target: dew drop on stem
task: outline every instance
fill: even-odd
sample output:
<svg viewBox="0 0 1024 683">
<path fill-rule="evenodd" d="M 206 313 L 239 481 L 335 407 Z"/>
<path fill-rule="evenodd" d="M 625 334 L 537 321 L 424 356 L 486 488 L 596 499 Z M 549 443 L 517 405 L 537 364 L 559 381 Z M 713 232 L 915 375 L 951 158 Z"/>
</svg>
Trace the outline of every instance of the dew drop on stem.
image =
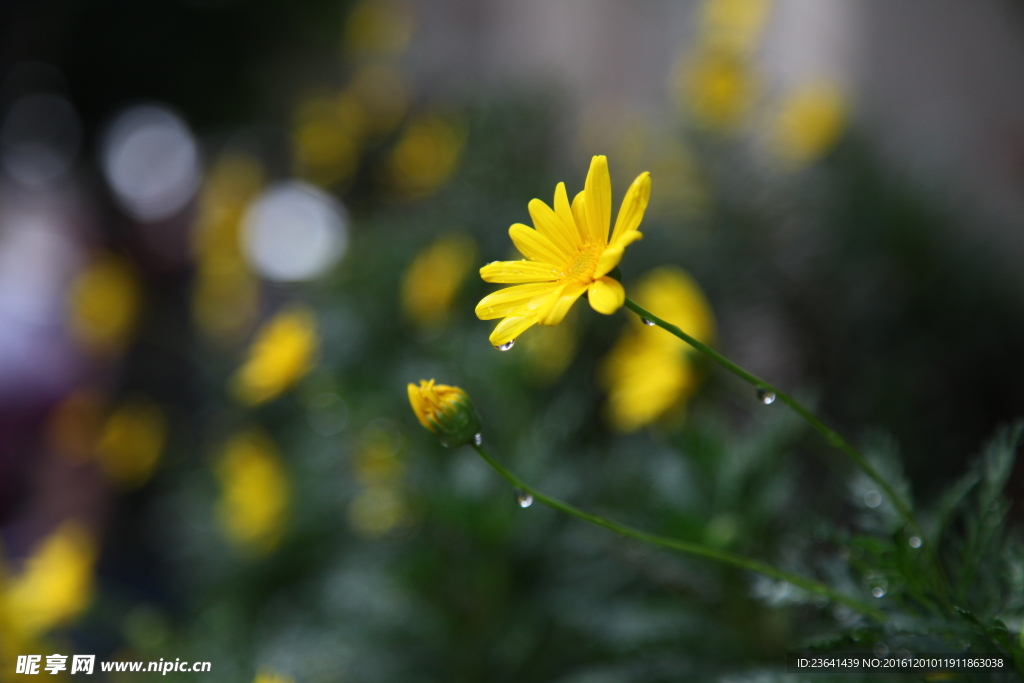
<svg viewBox="0 0 1024 683">
<path fill-rule="evenodd" d="M 649 326 L 653 326 L 655 325 L 654 321 L 644 317 L 641 317 L 641 321 L 644 325 Z"/>
<path fill-rule="evenodd" d="M 529 508 L 533 503 L 533 496 L 528 492 L 517 488 L 514 493 L 516 502 L 520 508 Z"/>
<path fill-rule="evenodd" d="M 758 401 L 765 405 L 769 405 L 775 402 L 776 398 L 776 394 L 774 392 L 764 388 L 756 388 L 756 397 Z"/>
</svg>

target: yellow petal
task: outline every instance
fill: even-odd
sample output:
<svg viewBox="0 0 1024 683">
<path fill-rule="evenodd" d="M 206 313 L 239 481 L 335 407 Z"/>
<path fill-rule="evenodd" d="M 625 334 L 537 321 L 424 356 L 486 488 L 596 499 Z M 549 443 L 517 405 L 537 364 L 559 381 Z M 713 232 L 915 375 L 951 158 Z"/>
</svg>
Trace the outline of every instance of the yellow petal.
<svg viewBox="0 0 1024 683">
<path fill-rule="evenodd" d="M 586 215 L 585 200 L 585 192 L 581 191 L 575 196 L 571 205 L 571 211 L 574 217 L 581 240 L 581 242 L 589 238 L 590 234 Z"/>
<path fill-rule="evenodd" d="M 493 346 L 499 346 L 514 340 L 523 332 L 537 323 L 536 319 L 532 316 L 525 316 L 509 317 L 502 320 L 488 338 Z"/>
<path fill-rule="evenodd" d="M 607 244 L 610 225 L 611 205 L 611 183 L 606 156 L 600 155 L 593 157 L 585 184 L 585 201 L 587 220 L 590 236 L 596 241 Z"/>
<path fill-rule="evenodd" d="M 482 320 L 487 320 L 509 316 L 517 312 L 521 313 L 527 310 L 536 311 L 536 305 L 530 309 L 531 302 L 550 294 L 558 289 L 558 284 L 546 282 L 520 285 L 502 289 L 487 296 L 479 302 L 476 308 L 476 315 Z"/>
<path fill-rule="evenodd" d="M 544 318 L 539 323 L 549 326 L 558 325 L 569 311 L 574 303 L 587 289 L 586 285 L 575 283 L 567 283 L 559 294 L 553 305 Z"/>
<path fill-rule="evenodd" d="M 625 293 L 621 283 L 609 277 L 603 277 L 589 285 L 588 296 L 592 308 L 600 313 L 608 315 L 613 313 L 623 305 L 625 298 Z"/>
<path fill-rule="evenodd" d="M 546 237 L 535 230 L 523 224 L 514 224 L 509 231 L 510 236 L 517 249 L 527 258 L 539 262 L 551 264 L 561 269 L 564 265 L 566 258 L 558 248 Z"/>
<path fill-rule="evenodd" d="M 619 264 L 626 246 L 642 238 L 643 234 L 635 230 L 626 233 L 610 244 L 602 253 L 599 259 L 595 274 L 595 278 L 602 277 L 612 270 Z"/>
<path fill-rule="evenodd" d="M 565 258 L 577 249 L 574 229 L 570 233 L 570 228 L 564 224 L 560 217 L 546 203 L 538 199 L 532 199 L 527 206 L 537 232 L 546 237 L 563 253 Z"/>
<path fill-rule="evenodd" d="M 639 227 L 648 204 L 651 190 L 650 173 L 644 172 L 634 180 L 626 194 L 620 207 L 616 222 L 611 238 L 611 243 L 615 243 L 616 239 L 629 232 L 634 231 Z"/>
<path fill-rule="evenodd" d="M 565 184 L 561 182 L 556 186 L 554 198 L 554 210 L 568 230 L 572 237 L 572 244 L 577 247 L 582 246 L 582 237 L 579 229 L 572 209 L 567 196 Z"/>
<path fill-rule="evenodd" d="M 408 395 L 411 407 L 418 420 L 424 428 L 429 429 L 431 428 L 426 418 L 426 406 L 420 388 L 410 382 L 407 387 Z"/>
<path fill-rule="evenodd" d="M 521 260 L 513 261 L 494 262 L 486 265 L 480 269 L 480 275 L 485 282 L 498 283 L 531 283 L 554 280 L 557 276 L 559 271 L 549 264 L 539 263 L 534 261 Z"/>
</svg>

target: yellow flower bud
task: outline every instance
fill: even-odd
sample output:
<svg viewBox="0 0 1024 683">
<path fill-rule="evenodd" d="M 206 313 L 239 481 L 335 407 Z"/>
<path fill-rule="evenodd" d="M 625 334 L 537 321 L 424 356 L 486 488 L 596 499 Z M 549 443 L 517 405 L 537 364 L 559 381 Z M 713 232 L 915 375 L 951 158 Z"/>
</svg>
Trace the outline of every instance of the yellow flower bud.
<svg viewBox="0 0 1024 683">
<path fill-rule="evenodd" d="M 480 419 L 469 397 L 461 388 L 444 385 L 435 384 L 435 380 L 422 380 L 419 386 L 410 383 L 407 388 L 411 406 L 417 418 L 422 425 L 437 436 L 443 445 L 450 447 L 460 446 L 473 441 L 481 428 Z"/>
</svg>

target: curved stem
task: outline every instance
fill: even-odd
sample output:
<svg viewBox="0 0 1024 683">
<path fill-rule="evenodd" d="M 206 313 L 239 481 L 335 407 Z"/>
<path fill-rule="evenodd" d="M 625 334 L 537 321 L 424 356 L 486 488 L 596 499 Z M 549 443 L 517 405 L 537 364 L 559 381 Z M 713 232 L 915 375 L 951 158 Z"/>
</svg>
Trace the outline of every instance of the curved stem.
<svg viewBox="0 0 1024 683">
<path fill-rule="evenodd" d="M 909 506 L 861 453 L 838 433 L 829 427 L 813 413 L 791 396 L 737 365 L 707 345 L 686 333 L 676 326 L 657 317 L 627 297 L 624 305 L 642 318 L 650 321 L 686 342 L 721 366 L 757 388 L 775 394 L 778 400 L 786 404 L 824 436 L 830 444 L 844 453 L 860 467 L 886 494 L 905 521 L 917 531 L 921 530 Z"/>
<path fill-rule="evenodd" d="M 645 532 L 581 510 L 561 500 L 544 494 L 523 481 L 499 463 L 480 445 L 470 444 L 485 461 L 513 486 L 531 494 L 535 500 L 563 513 L 607 529 L 626 537 L 695 556 L 714 560 L 783 581 L 846 606 L 880 623 L 889 621 L 885 613 L 857 599 L 842 594 L 821 583 L 783 571 L 765 563 L 702 544 L 679 540 Z"/>
<path fill-rule="evenodd" d="M 889 498 L 896 510 L 916 535 L 925 538 L 923 531 L 910 507 L 868 460 L 842 436 L 827 425 L 811 411 L 791 396 L 736 364 L 707 345 L 688 334 L 676 326 L 658 317 L 627 297 L 624 305 L 645 320 L 650 321 L 689 344 L 719 365 L 758 389 L 772 393 L 824 436 L 831 445 L 844 453 L 866 474 L 870 477 Z M 927 550 L 937 570 L 941 581 L 948 588 L 948 580 L 931 543 Z"/>
</svg>

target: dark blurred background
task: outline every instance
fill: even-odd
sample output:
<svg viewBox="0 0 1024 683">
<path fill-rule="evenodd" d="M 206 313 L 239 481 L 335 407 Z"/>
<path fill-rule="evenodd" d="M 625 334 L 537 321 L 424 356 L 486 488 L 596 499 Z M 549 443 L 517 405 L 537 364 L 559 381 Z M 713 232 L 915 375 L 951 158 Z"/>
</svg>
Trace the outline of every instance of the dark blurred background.
<svg viewBox="0 0 1024 683">
<path fill-rule="evenodd" d="M 714 679 L 779 670 L 779 653 L 842 629 L 851 616 L 732 571 L 643 549 L 542 509 L 519 510 L 511 493 L 473 453 L 443 450 L 414 422 L 404 384 L 427 378 L 462 386 L 477 400 L 494 454 L 540 488 L 647 528 L 826 574 L 811 543 L 820 524 L 851 532 L 865 506 L 844 462 L 780 406 L 761 406 L 752 391 L 668 342 L 653 343 L 624 313 L 605 319 L 582 304 L 561 327 L 531 331 L 509 353 L 494 352 L 472 306 L 490 290 L 474 273 L 485 262 L 513 257 L 506 229 L 561 180 L 578 192 L 592 154 L 608 154 L 616 203 L 633 176 L 651 170 L 654 189 L 643 232 L 621 263 L 628 294 L 700 326 L 728 357 L 805 399 L 863 448 L 896 451 L 921 507 L 936 502 L 998 425 L 1024 414 L 1024 276 L 1024 4 L 1008 1 L 703 0 L 691 2 L 388 0 L 278 2 L 237 0 L 5 0 L 0 6 L 0 673 L 6 681 L 13 657 L 35 649 L 112 658 L 209 660 L 219 681 L 535 680 L 586 681 Z"/>
</svg>

